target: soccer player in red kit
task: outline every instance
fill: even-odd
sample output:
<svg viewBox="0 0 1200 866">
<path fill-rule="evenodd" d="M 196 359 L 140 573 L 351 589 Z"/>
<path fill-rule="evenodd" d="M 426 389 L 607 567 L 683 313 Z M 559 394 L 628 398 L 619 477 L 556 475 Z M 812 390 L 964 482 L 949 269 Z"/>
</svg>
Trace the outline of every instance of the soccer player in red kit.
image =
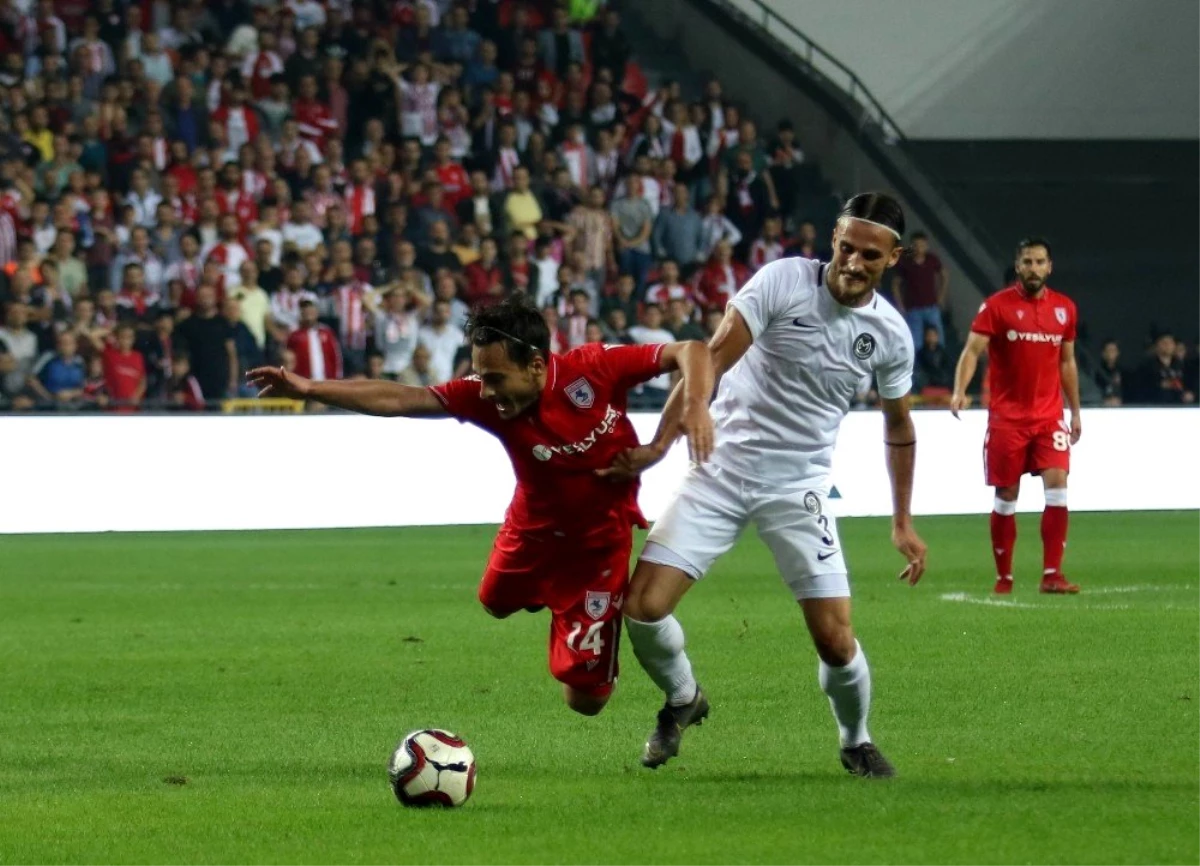
<svg viewBox="0 0 1200 866">
<path fill-rule="evenodd" d="M 712 449 L 713 433 L 707 406 L 714 382 L 708 347 L 697 341 L 637 346 L 589 344 L 561 355 L 549 351 L 550 335 L 540 311 L 522 295 L 476 311 L 466 326 L 475 376 L 424 389 L 378 380 L 312 382 L 277 367 L 252 369 L 246 376 L 265 395 L 313 400 L 360 413 L 387 416 L 454 417 L 496 435 L 507 449 L 518 483 L 477 593 L 488 613 L 501 619 L 522 610 L 550 609 L 549 663 L 553 676 L 562 682 L 567 706 L 585 715 L 596 715 L 608 701 L 617 673 L 618 644 L 634 527 L 647 525 L 637 505 L 638 482 L 615 476 L 609 469 L 622 452 L 639 444 L 626 410 L 627 393 L 634 386 L 674 369 L 681 371 L 688 402 L 679 429 L 688 436 L 692 459 L 704 461 Z"/>
<path fill-rule="evenodd" d="M 1015 510 L 1022 474 L 1041 475 L 1046 494 L 1041 529 L 1044 551 L 1041 591 L 1047 593 L 1077 593 L 1080 587 L 1067 581 L 1061 570 L 1068 528 L 1067 487 L 1071 446 L 1077 443 L 1082 433 L 1077 369 L 1074 354 L 1077 324 L 1076 304 L 1045 284 L 1052 271 L 1051 247 L 1043 238 L 1029 238 L 1018 244 L 1016 259 L 1017 283 L 988 298 L 978 312 L 956 370 L 951 406 L 955 416 L 966 404 L 966 389 L 973 378 L 980 355 L 986 350 L 990 358 L 987 373 L 991 397 L 984 449 L 986 483 L 995 488 L 994 510 L 991 515 L 991 537 L 997 572 L 996 593 L 1009 594 L 1013 587 L 1012 564 L 1016 533 Z M 1063 393 L 1070 407 L 1070 424 L 1063 419 Z"/>
</svg>

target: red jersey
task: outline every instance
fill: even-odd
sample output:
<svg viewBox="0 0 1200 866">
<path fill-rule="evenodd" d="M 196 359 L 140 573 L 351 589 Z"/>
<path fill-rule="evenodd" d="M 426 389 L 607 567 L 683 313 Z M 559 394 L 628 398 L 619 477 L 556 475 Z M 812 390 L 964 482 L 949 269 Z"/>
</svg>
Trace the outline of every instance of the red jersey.
<svg viewBox="0 0 1200 866">
<path fill-rule="evenodd" d="M 109 346 L 104 349 L 103 362 L 105 384 L 109 395 L 114 401 L 125 402 L 133 399 L 146 376 L 145 362 L 141 353 L 135 349 L 124 353 L 115 346 Z"/>
<path fill-rule="evenodd" d="M 610 466 L 619 453 L 640 443 L 626 412 L 627 390 L 660 374 L 662 345 L 618 346 L 590 344 L 562 355 L 551 354 L 545 385 L 538 403 L 513 419 L 501 419 L 494 404 L 481 398 L 478 377 L 454 380 L 431 388 L 451 416 L 484 429 L 501 440 L 510 457 L 518 483 L 504 523 L 510 530 L 583 540 L 628 542 L 631 526 L 647 526 L 637 503 L 638 481 L 615 483 L 595 475 L 595 470 Z"/>
<path fill-rule="evenodd" d="M 1067 297 L 1047 287 L 1037 299 L 1029 297 L 1018 284 L 1000 291 L 986 300 L 972 323 L 971 330 L 989 338 L 987 382 L 990 391 L 989 424 L 1010 426 L 1063 419 L 1063 404 L 1060 368 L 1062 344 L 1076 340 L 1077 313 L 1075 304 Z"/>
</svg>

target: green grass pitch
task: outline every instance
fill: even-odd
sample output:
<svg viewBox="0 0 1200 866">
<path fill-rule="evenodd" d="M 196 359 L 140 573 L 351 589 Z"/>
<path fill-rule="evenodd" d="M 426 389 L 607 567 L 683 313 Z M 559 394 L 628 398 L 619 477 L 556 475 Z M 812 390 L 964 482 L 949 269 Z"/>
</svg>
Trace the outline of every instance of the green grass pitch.
<svg viewBox="0 0 1200 866">
<path fill-rule="evenodd" d="M 714 704 L 710 721 L 686 735 L 682 757 L 654 773 L 636 763 L 660 700 L 625 646 L 621 684 L 607 711 L 592 720 L 569 713 L 545 667 L 546 613 L 493 622 L 476 604 L 473 591 L 492 538 L 490 528 L 0 538 L 0 862 L 672 863 L 883 862 L 1196 863 L 1200 858 L 1200 741 L 1198 737 L 1198 518 L 1192 513 L 1073 515 L 1066 571 L 1085 588 L 1079 597 L 1039 597 L 1040 554 L 1036 515 L 1020 518 L 1016 591 L 1003 606 L 987 601 L 992 580 L 986 517 L 918 520 L 930 548 L 930 572 L 915 590 L 899 584 L 884 520 L 846 520 L 841 529 L 853 572 L 858 630 L 874 672 L 873 735 L 901 772 L 890 784 L 850 779 L 838 765 L 835 730 L 798 612 L 759 541 L 748 536 L 680 606 L 696 669 Z M 480 783 L 466 808 L 442 812 L 408 811 L 396 804 L 385 782 L 385 759 L 403 733 L 430 725 L 463 735 L 477 752 Z"/>
</svg>

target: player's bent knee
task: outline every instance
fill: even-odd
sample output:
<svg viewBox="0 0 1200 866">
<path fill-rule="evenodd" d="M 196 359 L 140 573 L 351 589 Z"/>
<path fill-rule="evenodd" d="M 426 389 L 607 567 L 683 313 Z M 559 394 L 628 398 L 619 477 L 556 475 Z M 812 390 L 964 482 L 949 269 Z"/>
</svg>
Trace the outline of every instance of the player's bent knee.
<svg viewBox="0 0 1200 866">
<path fill-rule="evenodd" d="M 855 656 L 857 643 L 852 628 L 844 628 L 832 633 L 819 636 L 814 633 L 813 640 L 819 658 L 831 667 L 843 667 L 849 664 Z"/>
<path fill-rule="evenodd" d="M 1014 502 L 1018 499 L 1019 491 L 1019 485 L 1012 485 L 1014 486 L 997 487 L 995 491 L 997 498 L 1003 501 L 1010 502 Z"/>
</svg>

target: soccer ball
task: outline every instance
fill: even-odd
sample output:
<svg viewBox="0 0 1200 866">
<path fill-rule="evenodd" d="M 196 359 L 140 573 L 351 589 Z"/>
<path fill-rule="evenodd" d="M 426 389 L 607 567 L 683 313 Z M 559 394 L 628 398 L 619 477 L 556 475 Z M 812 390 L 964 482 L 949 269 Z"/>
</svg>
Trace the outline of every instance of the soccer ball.
<svg viewBox="0 0 1200 866">
<path fill-rule="evenodd" d="M 404 806 L 415 807 L 439 806 L 454 807 L 463 805 L 473 792 L 476 774 L 476 765 L 473 753 L 463 740 L 446 730 L 426 729 L 410 733 L 398 745 L 389 762 L 388 775 L 395 796 Z"/>
</svg>

